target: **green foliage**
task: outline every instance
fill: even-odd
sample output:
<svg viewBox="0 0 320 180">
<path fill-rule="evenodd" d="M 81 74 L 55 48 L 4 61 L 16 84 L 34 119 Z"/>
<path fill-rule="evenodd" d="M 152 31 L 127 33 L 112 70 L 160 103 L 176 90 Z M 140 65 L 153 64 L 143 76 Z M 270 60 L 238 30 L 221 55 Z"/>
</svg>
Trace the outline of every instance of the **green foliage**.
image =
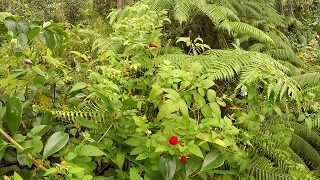
<svg viewBox="0 0 320 180">
<path fill-rule="evenodd" d="M 255 1 L 247 0 L 240 3 L 236 0 L 220 1 L 190 1 L 159 0 L 138 2 L 134 5 L 111 11 L 107 19 L 90 10 L 84 11 L 83 6 L 91 7 L 100 3 L 96 1 L 66 1 L 66 9 L 61 15 L 62 19 L 68 16 L 70 22 L 78 24 L 65 31 L 58 23 L 27 21 L 7 13 L 1 13 L 0 31 L 3 36 L 0 40 L 0 134 L 0 177 L 19 179 L 187 179 L 319 179 L 319 129 L 320 125 L 319 84 L 317 40 L 309 40 L 297 30 L 303 26 L 295 17 L 279 14 L 276 2 Z M 293 26 L 296 30 L 290 34 L 287 29 Z M 60 6 L 59 1 L 48 2 Z M 67 22 L 61 25 L 67 27 Z"/>
</svg>

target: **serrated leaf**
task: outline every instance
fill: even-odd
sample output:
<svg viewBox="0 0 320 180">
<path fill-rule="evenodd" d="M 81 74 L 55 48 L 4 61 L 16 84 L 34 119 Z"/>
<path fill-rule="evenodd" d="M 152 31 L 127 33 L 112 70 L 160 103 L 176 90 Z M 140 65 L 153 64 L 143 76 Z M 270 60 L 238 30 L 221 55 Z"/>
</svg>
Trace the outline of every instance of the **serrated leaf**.
<svg viewBox="0 0 320 180">
<path fill-rule="evenodd" d="M 212 118 L 212 110 L 209 105 L 204 105 L 206 106 L 201 107 L 201 112 L 205 118 Z"/>
<path fill-rule="evenodd" d="M 42 160 L 46 159 L 48 157 L 53 154 L 57 152 L 64 147 L 67 143 L 69 139 L 69 134 L 65 133 L 61 131 L 57 131 L 59 132 L 56 132 L 49 137 L 46 143 L 43 151 L 43 155 Z"/>
<path fill-rule="evenodd" d="M 216 117 L 217 118 L 221 118 L 221 110 L 219 104 L 215 102 L 211 102 L 210 104 L 209 102 L 210 109 L 211 107 L 212 112 Z"/>
<path fill-rule="evenodd" d="M 177 101 L 180 110 L 182 114 L 183 115 L 187 117 L 189 117 L 188 107 L 185 101 L 181 99 L 179 101 L 178 99 L 178 103 Z"/>
<path fill-rule="evenodd" d="M 176 169 L 176 162 L 174 157 L 170 155 L 166 154 L 165 154 L 160 157 L 159 166 L 159 170 L 162 175 L 164 179 L 165 180 L 172 180 L 174 176 Z"/>
<path fill-rule="evenodd" d="M 165 101 L 163 105 L 161 105 L 157 118 L 156 117 L 155 121 L 158 121 L 163 118 L 169 115 L 174 112 L 178 111 L 179 109 L 179 105 L 175 102 L 170 99 L 169 99 Z"/>
<path fill-rule="evenodd" d="M 136 138 L 130 138 L 125 141 L 123 142 L 129 145 L 133 146 L 137 147 L 135 146 L 140 146 L 140 140 Z"/>
<path fill-rule="evenodd" d="M 136 160 L 143 160 L 147 158 L 148 157 L 147 153 L 143 153 L 139 155 L 136 157 Z"/>
<path fill-rule="evenodd" d="M 131 168 L 130 169 L 130 180 L 143 180 L 143 179 L 135 169 Z"/>
<path fill-rule="evenodd" d="M 201 83 L 203 89 L 207 89 L 213 86 L 214 85 L 215 85 L 214 81 L 209 79 L 205 79 L 207 80 L 203 80 Z"/>
<path fill-rule="evenodd" d="M 7 119 L 7 124 L 9 129 L 12 134 L 12 135 L 16 135 L 15 134 L 19 127 L 21 123 L 22 117 L 22 106 L 21 102 L 19 98 L 15 96 L 12 96 L 7 103 L 6 108 L 6 115 L 5 115 Z"/>
<path fill-rule="evenodd" d="M 94 122 L 86 119 L 80 116 L 76 116 L 75 118 L 77 122 L 78 122 L 82 125 L 90 129 L 101 129 L 101 127 Z"/>
<path fill-rule="evenodd" d="M 188 146 L 188 151 L 192 154 L 193 154 L 201 158 L 205 158 L 203 156 L 203 154 L 199 147 L 195 144 L 191 145 L 189 148 Z"/>
<path fill-rule="evenodd" d="M 192 156 L 188 158 L 188 162 L 185 164 L 185 168 L 186 176 L 187 177 L 194 173 L 195 172 L 200 168 L 202 163 L 202 159 L 195 156 Z"/>
<path fill-rule="evenodd" d="M 172 89 L 165 89 L 165 90 L 168 94 L 165 95 L 166 97 L 174 101 L 175 102 L 176 102 L 180 99 L 182 98 L 180 97 L 179 93 Z"/>
<path fill-rule="evenodd" d="M 98 148 L 98 147 L 90 145 L 84 145 L 80 147 L 77 153 L 80 155 L 87 156 L 102 156 L 106 154 Z"/>
<path fill-rule="evenodd" d="M 226 147 L 226 145 L 224 141 L 219 138 L 215 138 L 213 141 L 213 143 L 217 144 L 223 147 Z"/>
<path fill-rule="evenodd" d="M 54 167 L 55 168 L 51 168 L 47 170 L 43 176 L 46 176 L 50 174 L 56 173 L 58 170 Z"/>
<path fill-rule="evenodd" d="M 88 86 L 87 85 L 87 84 L 83 82 L 78 82 L 80 83 L 75 84 L 72 88 L 69 93 L 82 89 Z"/>
<path fill-rule="evenodd" d="M 221 164 L 222 166 L 224 162 L 224 158 L 220 153 L 213 151 L 209 153 L 205 156 L 202 166 L 201 171 L 203 171 L 212 170 L 221 166 Z"/>
<path fill-rule="evenodd" d="M 130 153 L 130 155 L 136 155 L 140 154 L 145 151 L 145 148 L 144 148 L 140 146 L 141 147 L 135 147 Z"/>
</svg>

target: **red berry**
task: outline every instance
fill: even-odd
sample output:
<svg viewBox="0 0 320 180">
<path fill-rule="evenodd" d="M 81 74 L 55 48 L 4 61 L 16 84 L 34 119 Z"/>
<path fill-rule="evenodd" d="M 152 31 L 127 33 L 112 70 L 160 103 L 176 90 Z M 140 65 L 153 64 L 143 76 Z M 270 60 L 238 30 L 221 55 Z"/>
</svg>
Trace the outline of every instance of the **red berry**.
<svg viewBox="0 0 320 180">
<path fill-rule="evenodd" d="M 133 93 L 132 91 L 131 96 L 134 97 L 135 95 L 134 91 Z"/>
<path fill-rule="evenodd" d="M 126 68 L 125 72 L 130 72 L 130 69 Z"/>
<path fill-rule="evenodd" d="M 176 136 L 172 136 L 171 138 L 170 136 L 169 143 L 169 144 L 174 145 L 176 145 L 178 142 L 178 138 Z"/>
<path fill-rule="evenodd" d="M 148 44 L 149 48 L 158 48 L 158 46 L 152 43 L 150 43 Z"/>
<path fill-rule="evenodd" d="M 183 154 L 180 158 L 180 161 L 185 164 L 186 164 L 188 160 L 186 156 L 184 155 Z"/>
</svg>

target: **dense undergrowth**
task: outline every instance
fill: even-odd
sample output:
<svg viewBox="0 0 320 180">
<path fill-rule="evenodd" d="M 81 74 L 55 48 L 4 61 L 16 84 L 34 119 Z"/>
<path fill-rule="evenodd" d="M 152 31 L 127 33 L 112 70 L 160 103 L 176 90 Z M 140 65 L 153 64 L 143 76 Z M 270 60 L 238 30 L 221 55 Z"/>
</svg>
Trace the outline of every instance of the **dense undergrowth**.
<svg viewBox="0 0 320 180">
<path fill-rule="evenodd" d="M 52 21 L 34 20 L 28 9 L 19 14 L 20 10 L 0 13 L 0 101 L 0 175 L 5 179 L 107 179 L 147 179 L 186 179 L 252 180 L 319 179 L 320 173 L 319 137 L 320 117 L 319 31 L 314 18 L 318 12 L 312 1 L 297 2 L 285 1 L 255 1 L 247 0 L 240 3 L 236 0 L 220 1 L 159 0 L 153 1 L 143 0 L 117 10 L 112 10 L 106 17 L 91 10 L 83 10 L 81 16 L 72 16 L 72 11 L 47 13 L 45 17 L 54 17 Z M 73 25 L 61 20 L 63 15 L 78 18 L 80 22 Z M 296 14 L 295 8 L 301 10 Z M 54 7 L 59 5 L 57 0 Z"/>
</svg>

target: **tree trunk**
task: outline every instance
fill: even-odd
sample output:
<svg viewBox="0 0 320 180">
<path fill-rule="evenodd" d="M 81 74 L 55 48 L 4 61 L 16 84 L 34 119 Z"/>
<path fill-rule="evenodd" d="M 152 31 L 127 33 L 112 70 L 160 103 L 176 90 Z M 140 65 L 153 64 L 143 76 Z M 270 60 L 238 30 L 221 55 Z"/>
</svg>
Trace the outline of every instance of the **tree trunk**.
<svg viewBox="0 0 320 180">
<path fill-rule="evenodd" d="M 125 4 L 125 0 L 117 0 L 117 9 L 121 9 Z"/>
</svg>

